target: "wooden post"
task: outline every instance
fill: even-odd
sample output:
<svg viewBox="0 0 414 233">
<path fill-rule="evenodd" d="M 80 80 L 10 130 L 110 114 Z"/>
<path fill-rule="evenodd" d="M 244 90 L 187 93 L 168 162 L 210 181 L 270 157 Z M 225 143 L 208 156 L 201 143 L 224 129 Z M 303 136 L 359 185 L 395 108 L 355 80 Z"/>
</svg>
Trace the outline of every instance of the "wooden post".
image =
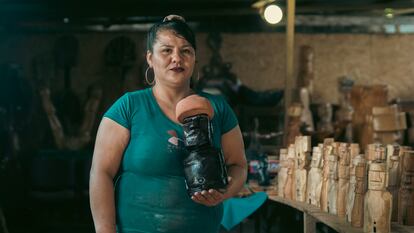
<svg viewBox="0 0 414 233">
<path fill-rule="evenodd" d="M 287 147 L 287 141 L 286 134 L 287 136 L 288 116 L 288 109 L 292 101 L 292 90 L 293 86 L 296 82 L 294 74 L 294 44 L 295 10 L 295 0 L 287 0 L 287 12 L 286 35 L 286 68 L 285 91 L 284 97 L 285 101 L 285 120 L 284 124 L 285 132 L 285 144 Z"/>
</svg>

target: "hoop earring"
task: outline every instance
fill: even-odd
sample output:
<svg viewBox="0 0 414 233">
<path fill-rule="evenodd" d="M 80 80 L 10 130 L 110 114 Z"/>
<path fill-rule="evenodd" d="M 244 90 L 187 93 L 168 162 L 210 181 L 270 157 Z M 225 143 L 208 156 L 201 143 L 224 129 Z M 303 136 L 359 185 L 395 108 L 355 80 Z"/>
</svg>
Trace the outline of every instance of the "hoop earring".
<svg viewBox="0 0 414 233">
<path fill-rule="evenodd" d="M 149 81 L 148 76 L 148 71 L 149 71 L 151 67 L 147 67 L 146 71 L 145 72 L 145 79 L 148 85 L 149 85 L 153 86 L 155 83 L 155 78 L 153 78 L 151 82 Z"/>
</svg>

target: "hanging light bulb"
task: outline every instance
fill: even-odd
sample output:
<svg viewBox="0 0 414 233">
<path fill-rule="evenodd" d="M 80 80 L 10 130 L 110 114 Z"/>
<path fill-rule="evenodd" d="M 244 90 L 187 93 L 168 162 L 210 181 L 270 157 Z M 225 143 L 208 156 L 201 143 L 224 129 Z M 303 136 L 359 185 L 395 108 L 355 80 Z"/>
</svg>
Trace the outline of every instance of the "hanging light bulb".
<svg viewBox="0 0 414 233">
<path fill-rule="evenodd" d="M 272 5 L 267 5 L 264 10 L 263 15 L 266 21 L 270 24 L 276 24 L 280 22 L 283 17 L 283 13 L 280 7 L 274 4 L 270 4 Z"/>
</svg>

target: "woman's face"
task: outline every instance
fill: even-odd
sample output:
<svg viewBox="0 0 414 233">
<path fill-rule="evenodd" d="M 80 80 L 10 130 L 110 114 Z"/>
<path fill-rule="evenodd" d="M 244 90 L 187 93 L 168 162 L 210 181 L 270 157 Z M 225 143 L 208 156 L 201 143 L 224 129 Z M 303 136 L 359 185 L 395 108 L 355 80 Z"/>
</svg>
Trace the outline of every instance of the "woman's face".
<svg viewBox="0 0 414 233">
<path fill-rule="evenodd" d="M 195 49 L 184 38 L 180 37 L 171 30 L 162 30 L 157 33 L 157 38 L 153 46 L 153 52 L 149 51 L 147 53 L 147 61 L 149 66 L 153 68 L 155 76 L 155 80 L 157 84 L 162 84 L 171 86 L 178 86 L 189 85 L 190 79 L 192 75 L 195 62 Z"/>
</svg>

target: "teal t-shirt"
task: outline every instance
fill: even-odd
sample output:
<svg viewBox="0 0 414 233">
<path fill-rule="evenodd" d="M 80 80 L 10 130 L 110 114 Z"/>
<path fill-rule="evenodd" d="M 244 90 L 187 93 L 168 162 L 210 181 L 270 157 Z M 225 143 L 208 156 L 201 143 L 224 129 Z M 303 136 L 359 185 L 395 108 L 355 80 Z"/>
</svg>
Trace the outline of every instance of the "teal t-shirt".
<svg viewBox="0 0 414 233">
<path fill-rule="evenodd" d="M 221 204 L 214 207 L 209 207 L 196 203 L 190 199 L 186 191 L 182 161 L 186 152 L 181 141 L 183 137 L 182 126 L 172 121 L 164 114 L 153 96 L 152 88 L 142 90 L 127 93 L 115 102 L 113 106 L 105 113 L 104 117 L 110 118 L 130 131 L 130 141 L 124 153 L 120 168 L 119 175 L 115 183 L 115 192 L 117 231 L 121 233 L 137 232 L 153 233 L 157 232 L 180 233 L 218 233 L 223 212 L 223 208 Z M 212 120 L 214 146 L 221 149 L 221 135 L 233 129 L 238 123 L 234 113 L 223 98 L 205 93 L 197 93 L 209 99 L 214 109 L 214 116 Z"/>
</svg>

